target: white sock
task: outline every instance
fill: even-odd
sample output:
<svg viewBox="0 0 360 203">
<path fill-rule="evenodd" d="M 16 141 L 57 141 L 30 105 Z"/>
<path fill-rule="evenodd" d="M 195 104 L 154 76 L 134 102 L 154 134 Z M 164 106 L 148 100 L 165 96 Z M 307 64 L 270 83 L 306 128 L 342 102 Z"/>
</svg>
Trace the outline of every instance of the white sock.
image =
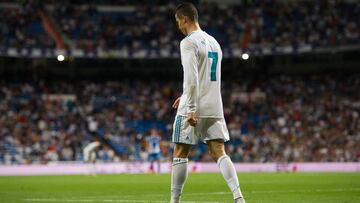
<svg viewBox="0 0 360 203">
<path fill-rule="evenodd" d="M 233 164 L 231 160 L 227 155 L 222 155 L 217 161 L 218 167 L 219 167 L 221 172 L 229 187 L 233 194 L 233 198 L 236 199 L 244 196 L 242 194 L 241 192 L 239 183 L 236 171 Z"/>
<path fill-rule="evenodd" d="M 182 193 L 183 186 L 187 177 L 187 171 L 188 159 L 186 158 L 174 158 L 173 161 L 172 167 L 171 186 L 171 199 L 170 203 L 177 203 L 180 201 L 180 197 Z"/>
</svg>

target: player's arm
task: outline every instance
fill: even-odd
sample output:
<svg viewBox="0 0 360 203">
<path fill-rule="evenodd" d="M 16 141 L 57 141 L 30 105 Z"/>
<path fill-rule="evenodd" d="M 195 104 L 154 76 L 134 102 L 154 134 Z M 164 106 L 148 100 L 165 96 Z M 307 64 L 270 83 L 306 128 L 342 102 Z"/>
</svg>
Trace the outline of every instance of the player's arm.
<svg viewBox="0 0 360 203">
<path fill-rule="evenodd" d="M 197 53 L 196 48 L 194 43 L 193 43 L 189 40 L 183 40 L 180 45 L 181 53 L 181 59 L 184 71 L 184 81 L 186 85 L 185 86 L 186 90 L 184 90 L 187 94 L 187 99 L 185 102 L 186 107 L 187 105 L 188 120 L 191 125 L 194 126 L 196 125 L 195 113 L 197 109 L 197 105 L 196 103 L 198 95 L 198 68 Z"/>
<path fill-rule="evenodd" d="M 180 98 L 179 96 L 174 102 L 172 106 L 174 109 L 177 109 L 179 105 L 180 101 L 181 96 Z"/>
</svg>

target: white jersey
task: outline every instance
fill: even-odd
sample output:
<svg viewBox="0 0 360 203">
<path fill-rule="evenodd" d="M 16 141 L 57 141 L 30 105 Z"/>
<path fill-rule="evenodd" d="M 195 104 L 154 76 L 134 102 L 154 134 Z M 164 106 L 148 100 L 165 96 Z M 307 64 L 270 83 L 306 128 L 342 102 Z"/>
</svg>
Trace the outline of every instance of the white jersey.
<svg viewBox="0 0 360 203">
<path fill-rule="evenodd" d="M 100 146 L 100 142 L 96 141 L 90 143 L 83 149 L 84 161 L 88 162 L 89 161 L 91 160 L 89 159 L 95 159 L 95 153 L 93 156 L 92 154 L 97 147 Z M 91 157 L 92 156 L 94 157 Z"/>
<path fill-rule="evenodd" d="M 201 30 L 193 32 L 182 40 L 180 44 L 181 58 L 184 73 L 183 92 L 182 96 L 181 96 L 177 114 L 185 116 L 189 112 L 195 112 L 198 117 L 224 118 L 221 94 L 221 67 L 222 53 L 221 48 L 217 41 L 212 36 Z"/>
</svg>

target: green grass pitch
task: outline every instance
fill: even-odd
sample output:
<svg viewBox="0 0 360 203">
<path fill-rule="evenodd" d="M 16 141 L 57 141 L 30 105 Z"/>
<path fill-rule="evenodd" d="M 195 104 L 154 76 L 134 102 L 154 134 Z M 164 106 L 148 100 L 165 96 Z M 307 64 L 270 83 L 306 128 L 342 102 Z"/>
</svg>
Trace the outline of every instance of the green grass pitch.
<svg viewBox="0 0 360 203">
<path fill-rule="evenodd" d="M 125 174 L 117 175 L 77 176 L 43 176 L 21 177 L 0 177 L 0 203 L 24 202 L 28 203 L 41 202 L 91 202 L 151 202 L 155 203 L 159 202 L 169 202 L 169 196 L 170 174 L 164 174 L 160 175 L 146 174 L 135 175 Z M 243 193 L 248 203 L 360 203 L 360 173 L 239 173 L 239 177 Z M 195 203 L 199 202 L 214 203 L 232 203 L 232 196 L 225 182 L 220 174 L 189 174 L 185 187 L 182 199 L 184 203 Z"/>
</svg>

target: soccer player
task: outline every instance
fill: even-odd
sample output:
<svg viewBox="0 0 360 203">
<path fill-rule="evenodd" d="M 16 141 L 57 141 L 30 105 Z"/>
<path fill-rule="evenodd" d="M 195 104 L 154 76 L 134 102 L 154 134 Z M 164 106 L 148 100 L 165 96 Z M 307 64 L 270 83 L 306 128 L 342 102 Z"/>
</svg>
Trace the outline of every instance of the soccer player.
<svg viewBox="0 0 360 203">
<path fill-rule="evenodd" d="M 175 14 L 175 18 L 179 29 L 186 37 L 180 42 L 181 59 L 184 77 L 183 86 L 183 95 L 175 100 L 173 107 L 178 109 L 174 124 L 172 140 L 175 144 L 174 149 L 172 168 L 171 185 L 171 203 L 175 203 L 180 202 L 180 198 L 187 175 L 188 156 L 191 146 L 197 144 L 199 139 L 207 144 L 211 156 L 217 163 L 224 178 L 233 194 L 234 203 L 245 203 L 240 187 L 236 171 L 230 158 L 225 154 L 224 143 L 229 140 L 229 135 L 224 118 L 222 100 L 220 91 L 221 79 L 221 68 L 222 52 L 219 44 L 212 36 L 201 30 L 198 21 L 198 13 L 194 5 L 190 3 L 182 3 L 176 7 Z"/>
<path fill-rule="evenodd" d="M 96 174 L 95 161 L 96 163 L 96 154 L 95 150 L 101 145 L 100 141 L 97 140 L 92 142 L 87 145 L 86 146 L 83 150 L 83 158 L 84 162 L 89 164 L 88 166 L 89 174 L 95 176 Z"/>
<path fill-rule="evenodd" d="M 148 157 L 148 161 L 152 162 L 151 163 L 150 167 L 150 171 L 154 173 L 160 173 L 160 169 L 161 151 L 160 146 L 161 138 L 158 134 L 157 130 L 152 128 L 150 136 L 147 138 L 148 146 L 148 153 L 149 153 Z M 154 164 L 155 160 L 157 163 L 157 172 L 154 168 Z"/>
</svg>

